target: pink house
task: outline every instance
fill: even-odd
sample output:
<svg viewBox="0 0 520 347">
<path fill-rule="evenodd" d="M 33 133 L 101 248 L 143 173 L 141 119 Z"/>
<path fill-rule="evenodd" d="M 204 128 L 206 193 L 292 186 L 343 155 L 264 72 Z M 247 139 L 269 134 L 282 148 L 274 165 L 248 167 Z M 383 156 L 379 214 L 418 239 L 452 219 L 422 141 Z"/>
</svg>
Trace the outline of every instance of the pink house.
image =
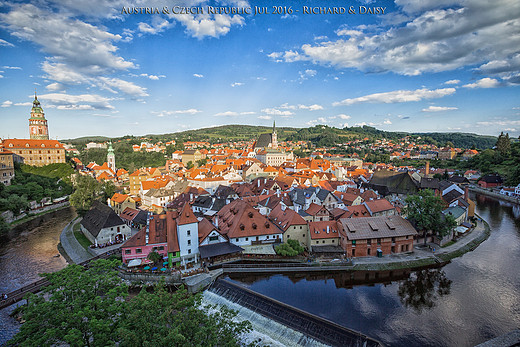
<svg viewBox="0 0 520 347">
<path fill-rule="evenodd" d="M 127 264 L 130 260 L 137 259 L 146 259 L 149 253 L 155 251 L 162 255 L 163 259 L 167 259 L 167 250 L 168 252 L 166 227 L 164 226 L 166 223 L 166 214 L 161 215 L 155 215 L 150 217 L 149 226 L 149 230 L 147 233 L 147 227 L 142 228 L 141 230 L 126 242 L 122 245 L 122 258 L 124 263 Z"/>
</svg>

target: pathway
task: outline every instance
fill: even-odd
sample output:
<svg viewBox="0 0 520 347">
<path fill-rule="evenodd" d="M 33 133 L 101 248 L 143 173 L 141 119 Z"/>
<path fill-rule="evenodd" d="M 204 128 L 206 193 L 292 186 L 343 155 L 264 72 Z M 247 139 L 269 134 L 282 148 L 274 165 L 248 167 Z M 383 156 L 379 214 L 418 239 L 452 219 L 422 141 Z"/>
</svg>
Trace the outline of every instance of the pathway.
<svg viewBox="0 0 520 347">
<path fill-rule="evenodd" d="M 78 217 L 69 223 L 63 230 L 60 236 L 60 242 L 65 252 L 72 261 L 76 264 L 84 262 L 96 256 L 96 254 L 90 250 L 86 250 L 77 240 L 73 233 L 73 227 L 80 217 Z"/>
</svg>

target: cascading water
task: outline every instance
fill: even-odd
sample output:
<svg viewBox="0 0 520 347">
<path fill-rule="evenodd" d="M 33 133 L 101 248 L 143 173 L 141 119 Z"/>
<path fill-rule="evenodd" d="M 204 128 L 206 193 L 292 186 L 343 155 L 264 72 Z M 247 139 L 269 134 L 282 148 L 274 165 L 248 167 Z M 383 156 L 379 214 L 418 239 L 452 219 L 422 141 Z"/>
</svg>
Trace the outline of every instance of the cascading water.
<svg viewBox="0 0 520 347">
<path fill-rule="evenodd" d="M 233 310 L 238 312 L 236 319 L 240 321 L 247 320 L 252 323 L 253 331 L 243 335 L 242 340 L 243 344 L 248 344 L 254 341 L 261 346 L 327 346 L 294 330 L 261 315 L 232 301 L 233 299 L 229 300 L 212 291 L 206 290 L 203 294 L 202 305 L 216 305 L 220 306 L 224 305 Z"/>
<path fill-rule="evenodd" d="M 367 336 L 296 308 L 265 296 L 225 279 L 217 279 L 203 295 L 205 303 L 215 305 L 225 305 L 238 312 L 238 318 L 250 321 L 255 331 L 252 335 L 248 335 L 244 338 L 250 342 L 260 338 L 262 345 L 299 346 L 328 346 L 371 347 L 382 346 L 379 342 Z"/>
</svg>

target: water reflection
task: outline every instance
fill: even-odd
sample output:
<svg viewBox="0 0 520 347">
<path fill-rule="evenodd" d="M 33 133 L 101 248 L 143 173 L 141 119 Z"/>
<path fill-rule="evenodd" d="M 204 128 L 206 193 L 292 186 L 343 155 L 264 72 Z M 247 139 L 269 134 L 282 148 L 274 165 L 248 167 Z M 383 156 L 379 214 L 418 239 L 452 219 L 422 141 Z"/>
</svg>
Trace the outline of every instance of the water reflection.
<svg viewBox="0 0 520 347">
<path fill-rule="evenodd" d="M 410 276 L 405 280 L 400 282 L 398 292 L 401 302 L 406 307 L 411 307 L 420 313 L 424 309 L 429 309 L 435 306 L 435 302 L 441 297 L 450 294 L 452 281 L 446 277 L 446 275 L 444 271 L 440 269 L 424 269 L 411 273 Z"/>
</svg>

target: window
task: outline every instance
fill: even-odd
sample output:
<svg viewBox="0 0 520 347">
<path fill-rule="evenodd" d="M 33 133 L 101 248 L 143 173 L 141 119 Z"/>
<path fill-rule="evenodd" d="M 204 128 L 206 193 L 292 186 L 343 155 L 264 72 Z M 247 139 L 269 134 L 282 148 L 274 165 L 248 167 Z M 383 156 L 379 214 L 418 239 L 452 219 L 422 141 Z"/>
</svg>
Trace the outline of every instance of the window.
<svg viewBox="0 0 520 347">
<path fill-rule="evenodd" d="M 367 255 L 370 255 L 371 253 L 371 249 L 369 249 L 371 248 L 367 249 Z"/>
<path fill-rule="evenodd" d="M 236 238 L 236 242 L 239 242 L 239 238 Z"/>
<path fill-rule="evenodd" d="M 188 240 L 187 244 L 190 245 L 191 245 L 191 240 Z"/>
<path fill-rule="evenodd" d="M 371 245 L 371 239 L 368 239 L 367 241 L 367 245 Z"/>
<path fill-rule="evenodd" d="M 355 249 L 353 249 L 352 252 L 352 257 L 355 257 Z"/>
<path fill-rule="evenodd" d="M 141 254 L 142 253 L 142 249 L 141 248 L 137 248 L 136 250 L 136 254 Z"/>
<path fill-rule="evenodd" d="M 189 230 L 187 230 L 187 236 L 191 236 L 191 231 Z"/>
<path fill-rule="evenodd" d="M 325 240 L 323 240 L 322 242 L 324 245 L 325 241 Z"/>
<path fill-rule="evenodd" d="M 394 236 L 393 238 L 392 236 L 392 242 L 395 242 L 396 241 Z"/>
<path fill-rule="evenodd" d="M 210 242 L 214 241 L 218 241 L 218 236 L 210 236 L 209 239 Z"/>
<path fill-rule="evenodd" d="M 355 246 L 356 244 L 356 240 L 352 240 L 352 245 Z"/>
<path fill-rule="evenodd" d="M 319 241 L 316 241 L 316 244 L 319 244 Z"/>
<path fill-rule="evenodd" d="M 158 249 L 161 251 L 165 250 L 164 249 L 164 246 L 160 246 Z"/>
<path fill-rule="evenodd" d="M 381 244 L 381 240 L 379 237 L 377 240 L 377 244 L 380 245 Z"/>
<path fill-rule="evenodd" d="M 131 250 L 130 249 L 126 249 L 125 252 L 125 254 L 131 254 Z"/>
<path fill-rule="evenodd" d="M 188 249 L 188 254 L 191 254 L 191 249 Z"/>
<path fill-rule="evenodd" d="M 246 236 L 245 241 L 248 241 L 248 237 L 247 238 Z"/>
</svg>

